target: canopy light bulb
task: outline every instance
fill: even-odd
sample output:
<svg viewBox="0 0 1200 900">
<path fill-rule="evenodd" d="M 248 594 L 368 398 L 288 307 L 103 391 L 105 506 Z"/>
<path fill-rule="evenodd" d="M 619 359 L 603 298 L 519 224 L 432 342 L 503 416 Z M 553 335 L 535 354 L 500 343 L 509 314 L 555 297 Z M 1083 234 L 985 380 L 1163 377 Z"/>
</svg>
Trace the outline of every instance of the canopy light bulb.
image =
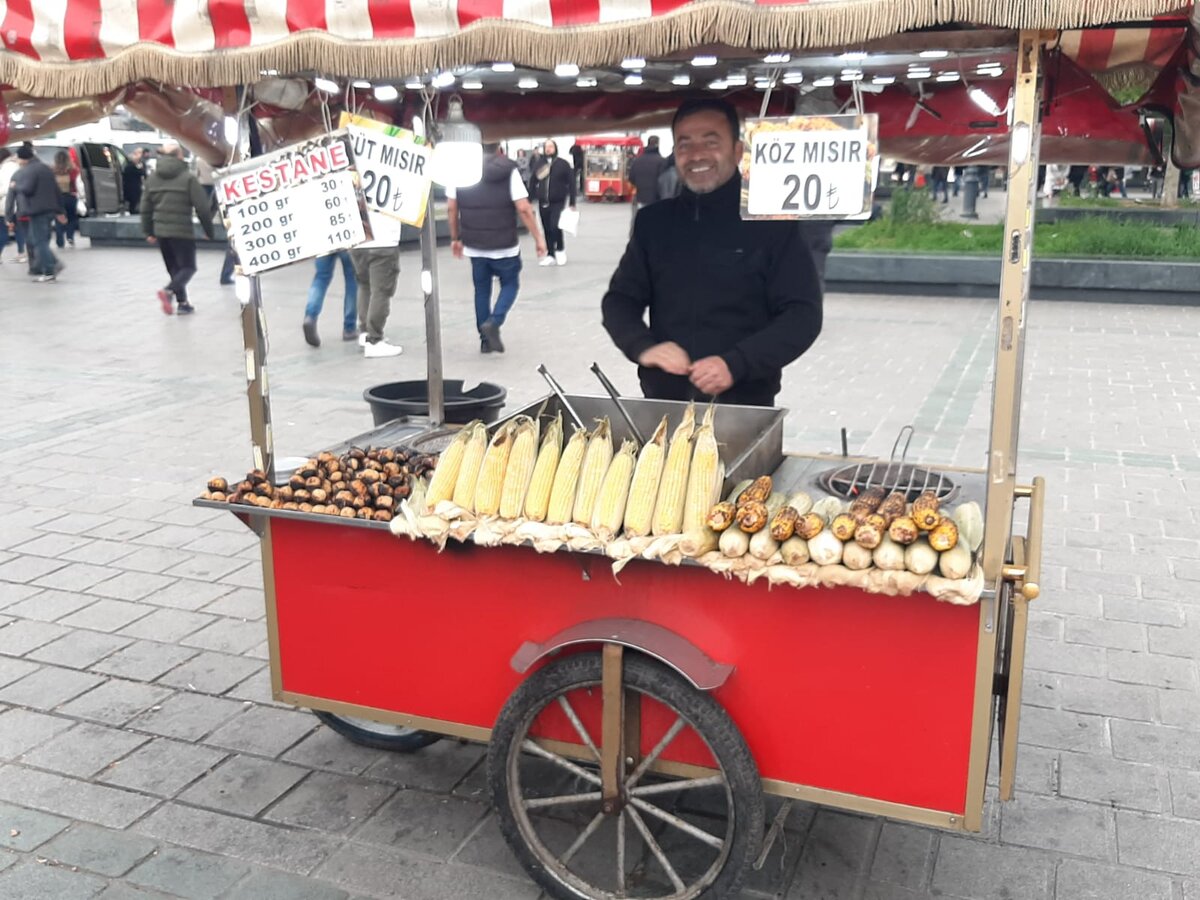
<svg viewBox="0 0 1200 900">
<path fill-rule="evenodd" d="M 424 86 L 423 82 L 419 79 L 413 78 L 405 82 L 405 88 L 409 90 L 421 90 Z"/>
<path fill-rule="evenodd" d="M 478 80 L 464 80 L 461 84 L 462 89 L 467 90 L 483 90 L 483 83 Z"/>
<path fill-rule="evenodd" d="M 803 75 L 801 71 L 791 71 L 784 74 L 781 79 L 784 84 L 798 84 L 803 82 Z"/>
<path fill-rule="evenodd" d="M 873 77 L 872 83 L 878 85 L 888 85 L 893 84 L 896 80 L 894 76 L 886 75 L 878 75 Z"/>
<path fill-rule="evenodd" d="M 515 65 L 510 62 L 494 62 L 492 65 L 492 71 L 499 73 L 511 73 L 515 71 Z"/>
<path fill-rule="evenodd" d="M 1011 159 L 1015 170 L 1028 162 L 1031 148 L 1031 131 L 1028 123 L 1021 122 L 1016 124 L 1012 129 L 1010 134 L 1011 150 Z"/>
<path fill-rule="evenodd" d="M 949 54 L 949 52 L 945 50 L 925 50 L 920 52 L 919 57 L 926 59 L 941 59 L 946 58 Z"/>
<path fill-rule="evenodd" d="M 626 85 L 633 86 L 637 86 L 643 84 L 643 77 L 639 74 L 633 74 L 631 73 L 625 77 L 624 82 Z"/>
<path fill-rule="evenodd" d="M 1002 110 L 992 97 L 979 87 L 971 87 L 968 92 L 970 99 L 983 110 L 993 116 L 999 116 Z"/>
<path fill-rule="evenodd" d="M 336 94 L 340 92 L 340 88 L 336 81 L 321 77 L 316 77 L 313 82 L 315 87 L 322 92 L 330 94 Z"/>
<path fill-rule="evenodd" d="M 834 85 L 835 79 L 831 76 L 824 76 L 817 79 L 812 83 L 814 87 L 829 87 Z"/>
<path fill-rule="evenodd" d="M 226 143 L 231 146 L 236 145 L 240 132 L 238 120 L 232 116 L 226 116 L 223 120 L 223 135 Z"/>
<path fill-rule="evenodd" d="M 596 78 L 592 77 L 581 77 L 576 80 L 576 87 L 581 88 L 593 88 L 597 86 L 598 82 Z"/>
<path fill-rule="evenodd" d="M 694 57 L 691 62 L 691 66 L 699 68 L 708 67 L 712 67 L 716 65 L 718 61 L 717 57 L 712 55 L 704 55 Z"/>
<path fill-rule="evenodd" d="M 538 88 L 539 84 L 536 78 L 530 77 L 523 77 L 518 82 L 518 88 L 524 90 L 533 90 Z"/>
<path fill-rule="evenodd" d="M 855 61 L 861 61 L 867 59 L 867 53 L 862 51 L 851 51 L 842 53 L 839 57 L 840 60 L 848 62 Z"/>
<path fill-rule="evenodd" d="M 789 53 L 773 53 L 763 57 L 763 62 L 770 65 L 775 65 L 790 63 L 791 57 Z"/>
<path fill-rule="evenodd" d="M 692 80 L 690 76 L 686 74 L 681 74 L 673 77 L 672 80 L 672 84 L 679 86 L 685 86 L 690 85 Z"/>
<path fill-rule="evenodd" d="M 571 63 L 563 63 L 555 66 L 554 73 L 557 77 L 566 78 L 573 78 L 579 75 L 580 69 L 578 65 Z"/>
<path fill-rule="evenodd" d="M 645 59 L 640 57 L 630 57 L 625 59 L 621 63 L 621 68 L 632 70 L 636 70 L 644 68 L 646 63 Z"/>
<path fill-rule="evenodd" d="M 957 82 L 960 77 L 958 73 L 954 72 L 948 72 L 937 75 L 936 81 L 940 83 L 948 83 Z"/>
<path fill-rule="evenodd" d="M 436 88 L 443 89 L 451 86 L 455 83 L 456 79 L 453 73 L 449 72 L 439 72 L 432 80 L 432 85 Z"/>
<path fill-rule="evenodd" d="M 373 93 L 376 100 L 383 102 L 391 102 L 396 100 L 400 94 L 397 88 L 391 85 L 384 84 L 376 86 Z"/>
</svg>

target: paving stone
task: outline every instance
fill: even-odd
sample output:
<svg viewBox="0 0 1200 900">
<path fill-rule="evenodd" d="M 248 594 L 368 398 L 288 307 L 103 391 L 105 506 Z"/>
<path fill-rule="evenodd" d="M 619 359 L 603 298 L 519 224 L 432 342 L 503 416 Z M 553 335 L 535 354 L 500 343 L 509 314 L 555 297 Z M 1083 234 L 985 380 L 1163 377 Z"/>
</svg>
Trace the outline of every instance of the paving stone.
<svg viewBox="0 0 1200 900">
<path fill-rule="evenodd" d="M 248 549 L 258 550 L 259 544 L 258 537 L 248 530 L 244 529 L 240 532 L 212 532 L 185 545 L 184 549 L 195 552 L 210 554 L 218 556 L 234 556 Z"/>
<path fill-rule="evenodd" d="M 20 679 L 37 670 L 39 666 L 34 662 L 0 655 L 0 688 Z"/>
<path fill-rule="evenodd" d="M 169 548 L 180 548 L 189 543 L 205 536 L 209 533 L 206 529 L 194 527 L 174 525 L 164 525 L 139 536 L 135 541 L 136 543 Z"/>
<path fill-rule="evenodd" d="M 123 635 L 168 643 L 174 643 L 214 621 L 213 617 L 188 611 L 168 609 L 156 609 L 148 615 L 121 629 Z"/>
<path fill-rule="evenodd" d="M 370 777 L 406 786 L 441 792 L 448 791 L 461 781 L 482 759 L 486 751 L 480 745 L 446 739 L 438 742 L 415 754 L 383 753 L 368 771 Z"/>
<path fill-rule="evenodd" d="M 1176 816 L 1192 819 L 1200 819 L 1200 770 L 1196 771 L 1171 771 L 1169 777 L 1172 801 L 1172 810 Z"/>
<path fill-rule="evenodd" d="M 1152 654 L 1145 652 L 1131 652 L 1112 650 L 1108 652 L 1109 677 L 1114 681 L 1149 685 L 1163 688 L 1186 689 L 1196 690 L 1196 666 L 1192 660 Z"/>
<path fill-rule="evenodd" d="M 260 662 L 213 652 L 197 652 L 196 656 L 162 676 L 161 683 L 184 689 L 214 694 L 222 694 L 263 666 Z"/>
<path fill-rule="evenodd" d="M 0 581 L 8 581 L 29 584 L 50 573 L 65 567 L 69 564 L 59 560 L 40 557 L 39 556 L 19 556 L 0 565 Z"/>
<path fill-rule="evenodd" d="M 448 857 L 465 839 L 486 814 L 488 808 L 481 803 L 412 790 L 404 790 L 397 794 L 365 822 L 354 836 L 355 840 L 398 847 L 444 858 Z"/>
<path fill-rule="evenodd" d="M 288 824 L 329 832 L 346 833 L 357 827 L 396 791 L 392 786 L 320 772 L 311 775 L 271 808 L 265 818 Z"/>
<path fill-rule="evenodd" d="M 1004 843 L 1062 852 L 1104 860 L 1108 860 L 1108 844 L 1107 831 L 1108 813 L 1100 806 L 1063 799 L 1033 795 L 1019 795 L 1002 807 L 1001 841 Z"/>
<path fill-rule="evenodd" d="M 99 776 L 100 781 L 164 797 L 172 797 L 217 766 L 228 755 L 220 751 L 158 737 L 124 758 L 116 762 Z"/>
<path fill-rule="evenodd" d="M 181 794 L 180 799 L 198 806 L 248 816 L 256 815 L 301 781 L 308 773 L 302 768 L 272 761 L 239 755 L 232 757 L 207 774 Z"/>
<path fill-rule="evenodd" d="M 1050 748 L 1089 753 L 1107 753 L 1108 745 L 1104 720 L 1100 717 L 1083 715 L 1057 710 L 1042 709 L 1037 707 L 1024 707 L 1021 712 L 1020 723 L 1020 738 L 1023 743 Z"/>
<path fill-rule="evenodd" d="M 1150 721 L 1156 717 L 1156 693 L 1154 689 L 1146 686 L 1112 682 L 1108 680 L 1069 675 L 1060 675 L 1056 686 L 1059 704 L 1064 709 L 1068 711 Z"/>
<path fill-rule="evenodd" d="M 160 735 L 185 740 L 200 740 L 228 720 L 242 708 L 240 703 L 199 694 L 183 692 L 163 701 L 157 708 L 145 712 L 129 723 L 130 727 Z"/>
<path fill-rule="evenodd" d="M 494 813 L 490 813 L 487 818 L 458 853 L 454 854 L 453 861 L 497 872 L 517 880 L 529 878 L 502 835 Z M 777 845 L 763 869 L 774 869 L 779 851 Z M 790 847 L 791 857 L 795 856 L 802 845 L 799 840 L 793 840 Z M 789 863 L 787 874 L 789 879 L 794 865 L 794 858 Z M 781 835 L 779 841 L 787 841 L 787 835 Z M 748 877 L 748 882 L 754 882 L 754 874 Z"/>
<path fill-rule="evenodd" d="M 1030 636 L 1027 640 L 1026 665 L 1028 669 L 1051 672 L 1100 677 L 1105 675 L 1105 656 L 1108 651 L 1103 648 L 1055 641 L 1046 641 Z"/>
<path fill-rule="evenodd" d="M 934 893 L 979 900 L 1035 900 L 1051 897 L 1054 874 L 1053 857 L 1044 853 L 949 836 L 942 836 L 932 882 Z"/>
<path fill-rule="evenodd" d="M 1106 597 L 1103 602 L 1104 616 L 1108 619 L 1152 625 L 1183 626 L 1184 622 L 1183 608 L 1181 604 L 1162 601 L 1146 600 L 1124 597 Z"/>
<path fill-rule="evenodd" d="M 1195 877 L 1200 876 L 1200 822 L 1174 819 L 1134 811 L 1117 811 L 1118 861 L 1123 864 Z"/>
<path fill-rule="evenodd" d="M 126 877 L 135 884 L 161 889 L 191 900 L 208 900 L 221 896 L 249 871 L 249 867 L 241 862 L 188 849 L 171 847 L 162 850 L 141 864 Z"/>
<path fill-rule="evenodd" d="M 1056 881 L 1056 900 L 1148 900 L 1172 900 L 1171 880 L 1166 877 L 1147 874 L 1081 860 L 1064 859 L 1059 862 Z"/>
<path fill-rule="evenodd" d="M 26 860 L 0 873 L 0 896 L 8 900 L 89 900 L 106 887 L 105 880 L 89 874 L 73 872 L 68 869 L 36 864 L 33 860 Z"/>
<path fill-rule="evenodd" d="M 110 516 L 82 513 L 71 513 L 44 523 L 39 526 L 42 530 L 70 534 L 82 534 L 99 528 L 115 520 Z"/>
<path fill-rule="evenodd" d="M 118 568 L 129 571 L 135 571 L 153 573 L 161 573 L 171 567 L 179 564 L 190 558 L 191 554 L 182 550 L 158 547 L 140 547 L 129 554 L 121 558 Z"/>
<path fill-rule="evenodd" d="M 236 699 L 247 700 L 259 705 L 270 705 L 278 708 L 291 709 L 295 707 L 291 704 L 275 700 L 272 692 L 271 675 L 269 666 L 262 666 L 253 674 L 225 692 L 225 696 Z"/>
<path fill-rule="evenodd" d="M 153 525 L 140 520 L 127 518 L 116 518 L 109 522 L 97 527 L 88 530 L 86 534 L 91 537 L 121 542 L 127 542 L 135 539 L 154 529 Z"/>
<path fill-rule="evenodd" d="M 1200 610 L 1189 615 L 1189 621 L 1185 627 L 1168 627 L 1156 626 L 1148 628 L 1150 653 L 1182 657 L 1194 660 L 1200 659 Z"/>
<path fill-rule="evenodd" d="M 240 558 L 199 553 L 167 570 L 163 573 L 170 576 L 205 581 L 219 580 L 245 566 L 246 561 Z"/>
<path fill-rule="evenodd" d="M 1063 797 L 1109 804 L 1120 808 L 1144 810 L 1154 812 L 1162 811 L 1165 807 L 1166 794 L 1163 773 L 1156 767 L 1123 762 L 1102 757 L 1070 753 L 1062 753 L 1059 773 L 1060 791 Z"/>
<path fill-rule="evenodd" d="M 283 755 L 283 760 L 310 767 L 346 774 L 359 775 L 385 756 L 385 752 L 354 744 L 322 725 L 313 733 Z"/>
<path fill-rule="evenodd" d="M 157 849 L 158 844 L 151 839 L 124 831 L 118 831 L 82 823 L 77 823 L 46 845 L 40 855 L 63 865 L 73 866 L 110 877 L 120 877 Z"/>
<path fill-rule="evenodd" d="M 105 632 L 116 632 L 150 613 L 152 608 L 139 604 L 122 600 L 108 599 L 100 599 L 95 603 L 60 620 L 60 624 L 73 627 L 84 628 Z"/>
<path fill-rule="evenodd" d="M 28 765 L 82 778 L 88 778 L 145 743 L 150 738 L 90 723 L 80 723 L 23 755 L 21 761 Z"/>
<path fill-rule="evenodd" d="M 93 539 L 77 535 L 57 534 L 43 534 L 30 541 L 21 544 L 16 548 L 20 554 L 29 554 L 51 558 L 58 558 L 93 543 Z"/>
<path fill-rule="evenodd" d="M 97 898 L 97 900 L 177 900 L 177 895 L 171 894 L 165 894 L 148 888 L 144 888 L 122 882 L 112 882 Z"/>
<path fill-rule="evenodd" d="M 220 597 L 234 590 L 232 586 L 221 584 L 209 584 L 193 581 L 177 581 L 143 598 L 147 602 L 160 606 L 193 611 L 200 609 Z"/>
<path fill-rule="evenodd" d="M 118 677 L 147 682 L 157 679 L 177 666 L 192 658 L 199 652 L 193 648 L 186 648 L 150 641 L 134 640 L 123 649 L 90 666 L 93 671 Z"/>
<path fill-rule="evenodd" d="M 225 900 L 343 900 L 348 897 L 347 892 L 331 885 L 310 879 L 264 869 L 259 869 L 237 884 L 226 896 Z"/>
<path fill-rule="evenodd" d="M 1111 724 L 1113 755 L 1119 759 L 1169 766 L 1186 769 L 1200 769 L 1200 731 L 1181 729 L 1147 723 L 1113 720 Z"/>
<path fill-rule="evenodd" d="M 0 611 L 32 595 L 39 593 L 41 589 L 31 585 L 0 581 Z"/>
<path fill-rule="evenodd" d="M 1158 695 L 1159 707 L 1161 712 L 1163 724 L 1184 727 L 1194 726 L 1200 719 L 1200 695 L 1195 692 L 1175 690 L 1159 690 Z"/>
<path fill-rule="evenodd" d="M 253 706 L 210 735 L 205 743 L 262 756 L 276 757 L 295 744 L 317 726 L 315 718 L 306 711 L 285 710 L 269 707 Z"/>
<path fill-rule="evenodd" d="M 39 847 L 69 826 L 69 820 L 56 816 L 0 802 L 0 846 L 18 851 L 31 851 Z"/>
<path fill-rule="evenodd" d="M 1124 650 L 1145 650 L 1147 646 L 1147 636 L 1145 627 L 1134 623 L 1120 622 L 1102 619 L 1074 617 L 1067 617 L 1065 636 L 1067 643 L 1077 643 Z"/>
<path fill-rule="evenodd" d="M 126 544 L 114 541 L 100 540 L 89 540 L 88 543 L 59 555 L 59 558 L 70 561 L 86 562 L 101 565 L 112 565 L 119 568 L 116 563 L 131 553 L 133 548 Z"/>
<path fill-rule="evenodd" d="M 243 620 L 259 620 L 265 618 L 265 601 L 262 589 L 239 588 L 203 607 L 205 612 Z"/>
<path fill-rule="evenodd" d="M 76 819 L 123 829 L 158 804 L 157 800 L 120 790 L 10 764 L 0 768 L 0 797 L 17 804 Z"/>
<path fill-rule="evenodd" d="M 12 656 L 21 656 L 57 638 L 69 633 L 69 629 L 59 625 L 32 621 L 18 620 L 0 628 L 0 653 Z"/>
<path fill-rule="evenodd" d="M 27 654 L 27 659 L 78 669 L 89 668 L 114 652 L 128 645 L 131 641 L 127 638 L 121 638 L 102 633 L 78 629 Z"/>
<path fill-rule="evenodd" d="M 22 709 L 8 709 L 0 712 L 0 759 L 15 759 L 23 753 L 49 739 L 59 733 L 68 729 L 72 724 L 70 720 Z"/>
<path fill-rule="evenodd" d="M 94 596 L 63 591 L 44 589 L 38 593 L 26 599 L 13 604 L 4 610 L 8 614 L 22 618 L 46 622 L 50 622 L 97 602 Z"/>
<path fill-rule="evenodd" d="M 34 583 L 47 588 L 69 591 L 83 591 L 119 573 L 117 569 L 85 563 L 73 562 L 37 579 Z"/>
<path fill-rule="evenodd" d="M 0 700 L 10 704 L 45 710 L 52 710 L 102 683 L 104 678 L 54 666 L 45 666 L 0 690 Z"/>
<path fill-rule="evenodd" d="M 95 586 L 89 592 L 109 599 L 113 602 L 142 600 L 171 584 L 175 580 L 167 576 L 150 573 L 136 572 L 123 572 Z M 121 627 L 134 619 L 121 623 Z M 127 606 L 136 606 L 128 602 Z"/>
<path fill-rule="evenodd" d="M 182 643 L 224 653 L 239 654 L 246 652 L 264 640 L 265 636 L 265 625 L 261 622 L 244 622 L 231 619 L 223 618 L 181 640 Z"/>
<path fill-rule="evenodd" d="M 115 726 L 123 726 L 141 712 L 161 703 L 173 693 L 169 689 L 116 679 L 112 679 L 63 706 L 62 713 Z"/>
<path fill-rule="evenodd" d="M 13 865 L 23 857 L 9 850 L 0 849 L 0 872 Z"/>
<path fill-rule="evenodd" d="M 264 584 L 261 561 L 254 561 L 220 579 L 223 584 L 246 588 L 263 589 Z"/>
<path fill-rule="evenodd" d="M 927 881 L 929 871 L 932 867 L 935 836 L 930 830 L 893 822 L 884 822 L 869 870 L 871 879 L 890 884 L 915 889 L 922 887 Z"/>
<path fill-rule="evenodd" d="M 311 832 L 255 821 L 173 803 L 169 803 L 134 825 L 134 830 L 162 840 L 303 875 L 309 874 L 329 856 L 338 843 L 331 838 Z"/>
</svg>

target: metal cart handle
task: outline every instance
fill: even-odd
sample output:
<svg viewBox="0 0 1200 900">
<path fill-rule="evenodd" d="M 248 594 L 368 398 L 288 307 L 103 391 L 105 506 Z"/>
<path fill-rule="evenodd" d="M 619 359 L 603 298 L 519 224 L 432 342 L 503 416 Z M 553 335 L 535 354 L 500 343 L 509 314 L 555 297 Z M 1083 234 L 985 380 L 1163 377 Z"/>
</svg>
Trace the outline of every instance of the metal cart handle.
<svg viewBox="0 0 1200 900">
<path fill-rule="evenodd" d="M 1006 566 L 1004 570 L 1005 577 L 1017 582 L 1022 593 L 1026 600 L 1034 600 L 1040 595 L 1040 576 L 1042 556 L 1042 538 L 1044 513 L 1045 479 L 1039 475 L 1033 479 L 1032 485 L 1017 485 L 1014 489 L 1014 497 L 1028 497 L 1030 501 L 1025 546 L 1025 559 L 1023 565 Z"/>
</svg>

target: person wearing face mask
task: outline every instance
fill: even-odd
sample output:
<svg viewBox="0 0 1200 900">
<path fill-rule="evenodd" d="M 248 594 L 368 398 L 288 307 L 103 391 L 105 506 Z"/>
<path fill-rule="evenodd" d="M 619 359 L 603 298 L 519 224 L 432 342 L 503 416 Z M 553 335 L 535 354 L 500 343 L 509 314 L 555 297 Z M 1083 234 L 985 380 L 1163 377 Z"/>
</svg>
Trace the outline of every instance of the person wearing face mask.
<svg viewBox="0 0 1200 900">
<path fill-rule="evenodd" d="M 571 165 L 559 157 L 555 141 L 549 140 L 544 143 L 542 155 L 536 159 L 530 186 L 530 193 L 537 201 L 548 252 L 538 265 L 544 266 L 565 265 L 567 261 L 563 232 L 559 227 L 559 219 L 565 206 L 576 209 L 576 181 Z"/>
<path fill-rule="evenodd" d="M 675 159 L 682 189 L 677 197 L 661 200 L 637 212 L 631 237 L 602 302 L 603 325 L 618 348 L 637 366 L 643 392 L 647 398 L 677 400 L 717 398 L 721 403 L 772 406 L 781 386 L 782 369 L 812 346 L 822 327 L 822 284 L 818 268 L 797 221 L 742 221 L 740 214 L 741 176 L 737 167 L 743 152 L 737 113 L 731 105 L 715 98 L 683 102 L 672 120 Z"/>
</svg>

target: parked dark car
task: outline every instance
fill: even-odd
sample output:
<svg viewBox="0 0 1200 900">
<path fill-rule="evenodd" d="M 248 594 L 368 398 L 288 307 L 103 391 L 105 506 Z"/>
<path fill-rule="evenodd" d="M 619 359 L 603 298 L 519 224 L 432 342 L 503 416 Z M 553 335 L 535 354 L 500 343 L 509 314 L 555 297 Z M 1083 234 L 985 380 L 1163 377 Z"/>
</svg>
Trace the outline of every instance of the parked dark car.
<svg viewBox="0 0 1200 900">
<path fill-rule="evenodd" d="M 69 144 L 35 144 L 34 149 L 40 159 L 52 168 L 57 152 L 65 149 L 75 165 L 81 170 L 85 192 L 88 216 L 120 214 L 126 212 L 123 189 L 122 170 L 127 158 L 121 149 L 112 144 L 95 142 L 80 142 Z"/>
</svg>

